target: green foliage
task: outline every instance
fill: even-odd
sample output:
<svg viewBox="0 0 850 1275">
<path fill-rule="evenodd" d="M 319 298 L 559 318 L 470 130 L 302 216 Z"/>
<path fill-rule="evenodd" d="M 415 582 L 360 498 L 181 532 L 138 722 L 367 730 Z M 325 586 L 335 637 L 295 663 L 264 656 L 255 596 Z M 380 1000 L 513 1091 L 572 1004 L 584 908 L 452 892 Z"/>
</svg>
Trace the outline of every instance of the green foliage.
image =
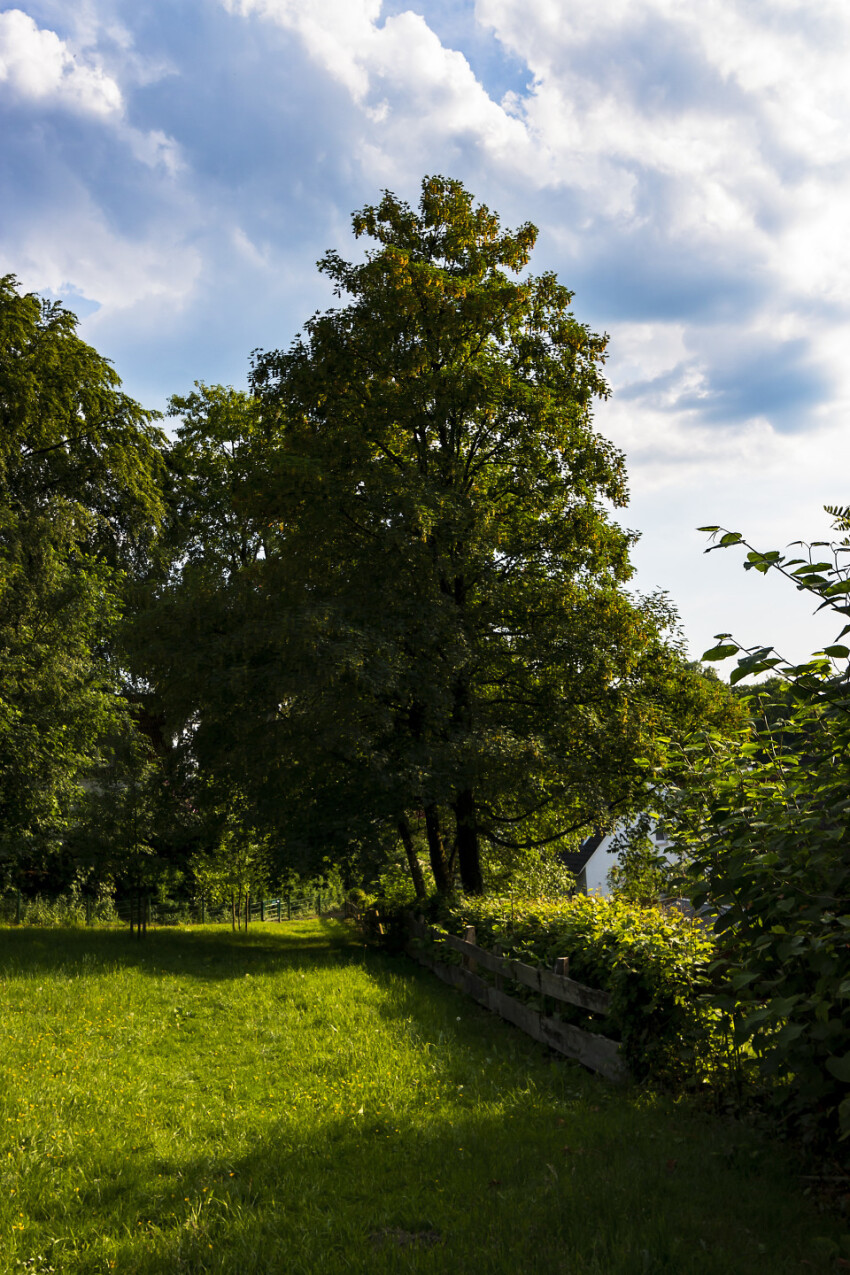
<svg viewBox="0 0 850 1275">
<path fill-rule="evenodd" d="M 646 811 L 635 820 L 628 822 L 615 835 L 610 849 L 618 855 L 618 863 L 608 872 L 608 885 L 620 898 L 642 905 L 656 904 L 675 892 L 675 883 L 680 871 L 659 848 L 653 837 L 654 821 Z"/>
<path fill-rule="evenodd" d="M 174 741 L 174 781 L 190 805 L 201 813 L 201 821 L 216 822 L 215 810 L 241 798 L 267 761 L 274 772 L 275 758 L 259 754 L 253 706 L 262 686 L 274 690 L 263 648 L 269 633 L 257 631 L 256 561 L 269 551 L 267 526 L 257 524 L 246 511 L 243 493 L 261 448 L 258 406 L 248 395 L 229 389 L 198 384 L 192 393 L 171 399 L 169 413 L 178 420 L 175 439 L 168 453 L 167 513 L 156 556 L 156 568 L 134 595 L 135 607 L 124 636 L 133 677 L 149 689 L 148 703 L 160 724 L 160 736 Z M 272 826 L 267 802 L 259 801 L 254 785 L 254 808 Z M 253 639 L 259 646 L 249 661 L 245 655 Z M 268 701 L 260 730 L 269 725 Z"/>
<path fill-rule="evenodd" d="M 78 877 L 67 892 L 55 896 L 41 895 L 18 897 L 17 892 L 0 894 L 0 920 L 6 923 L 17 922 L 29 926 L 59 928 L 92 924 L 113 924 L 119 922 L 115 904 L 113 883 L 107 880 L 94 884 Z"/>
<path fill-rule="evenodd" d="M 412 879 L 409 872 L 398 863 L 390 863 L 378 878 L 375 892 L 383 910 L 390 912 L 402 908 L 411 906 L 416 900 L 416 895 Z"/>
<path fill-rule="evenodd" d="M 475 925 L 478 942 L 486 948 L 501 942 L 505 951 L 532 965 L 552 969 L 557 957 L 570 958 L 570 976 L 587 985 L 611 992 L 612 998 L 609 1020 L 587 1021 L 586 1027 L 615 1032 L 622 1040 L 624 1055 L 634 1075 L 677 1086 L 704 1078 L 716 1067 L 723 1048 L 718 1014 L 706 1001 L 715 948 L 700 925 L 676 912 L 639 906 L 619 898 L 579 895 L 560 901 L 495 898 L 449 903 L 442 913 L 443 924 L 460 935 L 467 924 Z"/>
<path fill-rule="evenodd" d="M 162 513 L 162 437 L 152 424 L 152 416 L 121 392 L 111 365 L 76 336 L 76 317 L 59 306 L 17 292 L 13 276 L 0 279 L 0 743 L 0 871 L 40 868 L 46 850 L 56 849 L 64 835 L 85 769 L 98 760 L 101 741 L 126 716 L 115 653 L 116 630 L 124 606 L 127 577 L 143 568 Z"/>
<path fill-rule="evenodd" d="M 688 883 L 696 904 L 708 903 L 720 913 L 715 926 L 721 950 L 717 967 L 726 984 L 716 1003 L 731 1023 L 736 1041 L 752 1050 L 760 1075 L 787 1119 L 800 1122 L 810 1137 L 850 1133 L 850 864 L 847 849 L 850 815 L 850 670 L 847 647 L 839 641 L 848 631 L 850 576 L 844 545 L 795 546 L 796 555 L 754 550 L 738 535 L 707 527 L 722 545 L 741 544 L 748 550 L 746 569 L 778 572 L 840 618 L 839 640 L 801 664 L 789 663 L 770 647 L 743 648 L 726 633 L 705 658 L 739 657 L 731 681 L 768 671 L 781 681 L 754 690 L 746 701 L 751 718 L 732 736 L 705 732 L 674 753 L 674 766 L 687 782 L 668 786 L 669 823 L 690 863 Z"/>
<path fill-rule="evenodd" d="M 498 846 L 488 846 L 484 858 L 484 876 L 487 893 L 500 897 L 529 898 L 551 901 L 571 895 L 577 886 L 575 876 L 558 858 L 560 843 L 537 849 L 517 849 Z"/>
<path fill-rule="evenodd" d="M 157 852 L 155 844 L 161 793 L 161 767 L 147 740 L 140 735 L 128 714 L 101 740 L 99 764 L 90 768 L 84 790 L 74 808 L 74 820 L 67 839 L 68 846 L 78 862 L 84 863 L 99 876 L 112 875 L 120 878 L 129 889 L 148 893 L 155 888 L 166 869 L 166 863 Z"/>
</svg>

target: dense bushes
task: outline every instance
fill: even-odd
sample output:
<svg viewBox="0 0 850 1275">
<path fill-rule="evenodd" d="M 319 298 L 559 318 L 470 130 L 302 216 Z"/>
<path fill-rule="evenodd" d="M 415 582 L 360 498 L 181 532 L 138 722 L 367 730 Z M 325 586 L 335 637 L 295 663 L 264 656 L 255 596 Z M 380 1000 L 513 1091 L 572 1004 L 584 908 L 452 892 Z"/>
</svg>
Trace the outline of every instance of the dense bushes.
<svg viewBox="0 0 850 1275">
<path fill-rule="evenodd" d="M 707 999 L 713 944 L 700 924 L 672 911 L 643 907 L 618 899 L 579 895 L 555 901 L 471 898 L 439 904 L 432 919 L 449 931 L 460 935 L 466 925 L 475 925 L 478 943 L 488 948 L 500 942 L 506 952 L 533 966 L 552 968 L 556 957 L 569 957 L 571 978 L 612 993 L 609 1019 L 586 1020 L 581 1011 L 563 1008 L 563 1018 L 621 1038 L 624 1055 L 633 1074 L 677 1086 L 699 1083 L 722 1063 L 723 1044 L 719 1015 Z"/>
<path fill-rule="evenodd" d="M 792 546 L 795 557 L 748 548 L 746 567 L 761 573 L 779 572 L 835 615 L 839 639 L 801 664 L 787 663 L 770 646 L 745 648 L 725 633 L 704 657 L 715 661 L 739 656 L 730 683 L 769 671 L 772 681 L 754 685 L 746 700 L 750 718 L 738 733 L 721 737 L 707 729 L 672 751 L 672 765 L 683 782 L 665 785 L 666 823 L 689 873 L 689 894 L 697 904 L 706 899 L 724 913 L 718 927 L 718 1003 L 748 1064 L 785 1125 L 821 1144 L 850 1135 L 850 751 L 850 648 L 842 642 L 850 628 L 850 543 Z M 739 533 L 715 530 L 720 548 L 744 543 Z M 850 509 L 839 513 L 838 531 L 850 531 Z"/>
<path fill-rule="evenodd" d="M 118 922 L 112 888 L 101 886 L 94 897 L 84 895 L 75 882 L 67 893 L 53 897 L 43 895 L 25 896 L 16 891 L 8 891 L 0 895 L 0 923 L 18 922 L 32 926 L 49 927 L 82 926 L 93 923 L 103 924 Z"/>
</svg>

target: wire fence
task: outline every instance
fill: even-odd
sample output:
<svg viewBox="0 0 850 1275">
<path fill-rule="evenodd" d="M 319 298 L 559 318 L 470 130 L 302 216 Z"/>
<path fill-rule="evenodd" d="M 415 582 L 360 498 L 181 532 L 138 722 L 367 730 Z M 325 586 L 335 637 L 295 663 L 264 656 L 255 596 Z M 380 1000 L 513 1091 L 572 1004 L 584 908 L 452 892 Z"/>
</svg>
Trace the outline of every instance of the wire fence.
<svg viewBox="0 0 850 1275">
<path fill-rule="evenodd" d="M 42 895 L 28 896 L 17 889 L 0 893 L 0 924 L 48 927 L 75 927 L 138 924 L 164 926 L 203 924 L 236 924 L 276 922 L 326 915 L 338 911 L 343 901 L 340 890 L 315 888 L 309 885 L 284 893 L 280 892 L 271 897 L 248 898 L 211 902 L 202 897 L 178 901 L 141 895 L 120 898 L 87 896 L 75 891 L 55 898 Z"/>
</svg>

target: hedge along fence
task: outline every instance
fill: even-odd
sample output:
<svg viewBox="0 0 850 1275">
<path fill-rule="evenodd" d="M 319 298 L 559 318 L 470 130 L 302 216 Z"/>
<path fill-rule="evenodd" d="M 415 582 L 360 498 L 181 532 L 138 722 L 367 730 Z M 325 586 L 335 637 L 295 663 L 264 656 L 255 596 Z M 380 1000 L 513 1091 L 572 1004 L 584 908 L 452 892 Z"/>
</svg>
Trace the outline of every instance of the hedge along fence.
<svg viewBox="0 0 850 1275">
<path fill-rule="evenodd" d="M 720 1014 L 711 1002 L 711 963 L 716 955 L 714 944 L 699 923 L 672 912 L 640 907 L 622 900 L 592 896 L 577 896 L 553 902 L 535 900 L 465 899 L 442 908 L 444 951 L 441 962 L 464 960 L 456 944 L 471 924 L 476 928 L 476 946 L 499 954 L 533 974 L 519 981 L 512 998 L 538 1013 L 546 1007 L 541 998 L 551 995 L 556 960 L 569 959 L 570 982 L 604 997 L 592 1003 L 560 1000 L 556 1022 L 562 1038 L 571 1034 L 560 1031 L 567 1026 L 607 1040 L 609 1049 L 618 1037 L 617 1062 L 638 1079 L 649 1078 L 676 1087 L 699 1083 L 731 1063 Z"/>
<path fill-rule="evenodd" d="M 603 991 L 590 988 L 568 977 L 568 958 L 556 958 L 554 972 L 536 968 L 502 955 L 498 945 L 492 952 L 477 945 L 475 926 L 467 927 L 463 938 L 434 929 L 409 913 L 407 917 L 410 937 L 405 949 L 413 958 L 433 971 L 444 981 L 462 991 L 527 1034 L 610 1079 L 619 1081 L 625 1079 L 627 1071 L 617 1042 L 566 1023 L 545 1013 L 546 1001 L 553 1000 L 579 1007 L 585 1011 L 606 1015 L 610 1008 L 610 996 Z M 541 1012 L 502 990 L 506 980 L 532 990 L 544 999 Z M 462 956 L 464 967 L 445 963 L 440 957 L 446 948 Z M 494 976 L 494 983 L 487 983 L 477 972 L 479 967 Z"/>
<path fill-rule="evenodd" d="M 0 924 L 12 924 L 45 927 L 82 927 L 88 925 L 114 924 L 119 920 L 111 894 L 101 892 L 96 898 L 74 890 L 57 897 L 40 895 L 26 896 L 19 890 L 10 890 L 0 893 Z"/>
</svg>

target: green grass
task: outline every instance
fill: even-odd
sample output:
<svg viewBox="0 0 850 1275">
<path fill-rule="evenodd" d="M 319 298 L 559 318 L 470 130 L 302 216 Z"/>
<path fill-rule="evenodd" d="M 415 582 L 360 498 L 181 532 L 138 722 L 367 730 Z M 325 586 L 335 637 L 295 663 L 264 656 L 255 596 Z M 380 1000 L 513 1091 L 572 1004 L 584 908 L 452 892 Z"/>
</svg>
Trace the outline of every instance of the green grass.
<svg viewBox="0 0 850 1275">
<path fill-rule="evenodd" d="M 835 1270 L 839 1226 L 814 1210 L 778 1150 L 745 1130 L 637 1091 L 619 1091 L 533 1043 L 405 960 L 365 950 L 340 923 L 312 921 L 254 927 L 245 937 L 217 928 L 151 932 L 143 944 L 115 931 L 0 930 L 0 1269 L 4 1272 L 287 1272 L 442 1272 L 567 1275 L 727 1275 Z"/>
</svg>

